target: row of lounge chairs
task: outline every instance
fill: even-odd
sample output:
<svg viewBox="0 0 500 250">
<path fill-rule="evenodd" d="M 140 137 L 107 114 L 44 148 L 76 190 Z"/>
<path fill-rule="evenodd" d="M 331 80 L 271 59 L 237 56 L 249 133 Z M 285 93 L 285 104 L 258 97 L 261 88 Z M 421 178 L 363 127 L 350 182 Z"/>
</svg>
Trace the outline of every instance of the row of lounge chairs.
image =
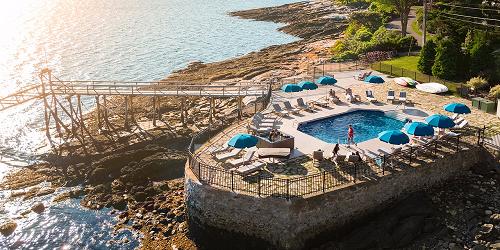
<svg viewBox="0 0 500 250">
<path fill-rule="evenodd" d="M 407 93 L 403 91 L 402 90 L 399 94 L 398 101 L 404 103 L 408 102 L 407 101 Z M 387 96 L 387 101 L 395 102 L 395 91 L 391 90 L 389 90 Z"/>
<path fill-rule="evenodd" d="M 285 117 L 285 116 L 289 116 L 290 113 L 294 114 L 298 114 L 303 110 L 311 111 L 314 109 L 313 108 L 306 104 L 302 98 L 297 98 L 299 99 L 296 99 L 297 104 L 295 107 L 288 101 L 283 102 L 284 108 L 283 108 L 277 103 L 273 104 L 273 108 L 275 113 L 280 116 Z"/>
<path fill-rule="evenodd" d="M 248 130 L 253 131 L 259 134 L 262 133 L 267 133 L 276 128 L 277 124 L 277 120 L 276 117 L 270 117 L 258 112 L 253 117 L 251 123 L 247 126 Z"/>
</svg>

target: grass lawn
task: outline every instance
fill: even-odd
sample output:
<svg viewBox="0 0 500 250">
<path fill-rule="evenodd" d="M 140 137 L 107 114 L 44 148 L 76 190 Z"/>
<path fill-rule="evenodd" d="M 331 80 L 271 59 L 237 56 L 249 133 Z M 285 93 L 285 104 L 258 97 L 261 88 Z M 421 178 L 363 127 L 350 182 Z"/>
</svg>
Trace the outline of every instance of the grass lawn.
<svg viewBox="0 0 500 250">
<path fill-rule="evenodd" d="M 413 71 L 417 71 L 418 73 L 417 67 L 419 56 L 403 56 L 405 57 L 400 57 L 390 60 L 383 61 L 382 63 L 384 63 L 395 66 L 401 68 L 407 69 Z"/>
</svg>

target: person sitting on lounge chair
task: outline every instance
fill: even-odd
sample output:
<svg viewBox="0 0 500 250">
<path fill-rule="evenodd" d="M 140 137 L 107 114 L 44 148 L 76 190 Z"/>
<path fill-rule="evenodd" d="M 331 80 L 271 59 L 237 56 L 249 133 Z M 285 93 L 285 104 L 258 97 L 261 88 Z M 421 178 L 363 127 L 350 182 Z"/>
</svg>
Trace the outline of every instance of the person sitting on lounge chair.
<svg viewBox="0 0 500 250">
<path fill-rule="evenodd" d="M 335 91 L 332 89 L 331 88 L 328 95 L 328 99 L 329 99 L 334 103 L 339 103 L 340 101 L 340 100 L 336 95 Z"/>
<path fill-rule="evenodd" d="M 346 97 L 346 101 L 350 103 L 353 103 L 355 100 L 354 95 L 353 97 L 352 91 L 349 87 L 348 90 L 347 88 L 345 93 Z"/>
</svg>

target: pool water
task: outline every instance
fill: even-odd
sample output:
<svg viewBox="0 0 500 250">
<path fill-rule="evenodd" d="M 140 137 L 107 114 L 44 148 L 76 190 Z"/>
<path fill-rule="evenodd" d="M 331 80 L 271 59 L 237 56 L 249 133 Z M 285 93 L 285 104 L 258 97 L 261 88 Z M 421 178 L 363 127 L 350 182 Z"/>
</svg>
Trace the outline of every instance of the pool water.
<svg viewBox="0 0 500 250">
<path fill-rule="evenodd" d="M 306 123 L 301 124 L 298 129 L 300 131 L 329 143 L 336 143 L 345 144 L 347 140 L 348 125 L 351 124 L 354 130 L 354 141 L 358 143 L 372 139 L 377 137 L 380 132 L 387 130 L 398 130 L 402 129 L 405 123 L 404 122 L 387 116 L 381 111 L 376 111 L 365 110 L 361 111 L 355 111 Z"/>
</svg>

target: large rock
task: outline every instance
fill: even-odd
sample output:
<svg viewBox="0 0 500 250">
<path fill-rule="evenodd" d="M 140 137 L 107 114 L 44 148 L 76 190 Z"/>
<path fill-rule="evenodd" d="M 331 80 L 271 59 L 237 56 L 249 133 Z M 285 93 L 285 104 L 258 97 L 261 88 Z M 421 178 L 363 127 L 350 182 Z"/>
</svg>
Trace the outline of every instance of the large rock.
<svg viewBox="0 0 500 250">
<path fill-rule="evenodd" d="M 0 225 L 0 233 L 5 237 L 10 235 L 14 232 L 17 227 L 17 223 L 16 223 L 13 221 L 8 221 Z"/>
<path fill-rule="evenodd" d="M 89 174 L 88 178 L 89 182 L 93 184 L 99 183 L 103 183 L 107 181 L 111 181 L 114 177 L 118 177 L 122 168 L 128 165 L 132 162 L 142 159 L 156 153 L 160 151 L 164 151 L 167 149 L 156 146 L 148 146 L 146 148 L 128 151 L 123 153 L 119 153 L 108 156 L 101 159 L 92 164 L 92 169 L 95 169 Z"/>
<path fill-rule="evenodd" d="M 45 208 L 44 204 L 40 202 L 39 202 L 35 204 L 31 207 L 31 209 L 32 211 L 39 214 L 43 212 L 44 212 Z"/>
<path fill-rule="evenodd" d="M 133 166 L 128 165 L 121 170 L 122 179 L 127 182 L 141 183 L 146 182 L 150 180 L 163 179 L 171 179 L 178 178 L 183 176 L 183 168 L 185 161 L 185 156 L 182 154 L 174 152 L 162 152 L 147 157 L 141 160 L 140 162 Z"/>
</svg>

